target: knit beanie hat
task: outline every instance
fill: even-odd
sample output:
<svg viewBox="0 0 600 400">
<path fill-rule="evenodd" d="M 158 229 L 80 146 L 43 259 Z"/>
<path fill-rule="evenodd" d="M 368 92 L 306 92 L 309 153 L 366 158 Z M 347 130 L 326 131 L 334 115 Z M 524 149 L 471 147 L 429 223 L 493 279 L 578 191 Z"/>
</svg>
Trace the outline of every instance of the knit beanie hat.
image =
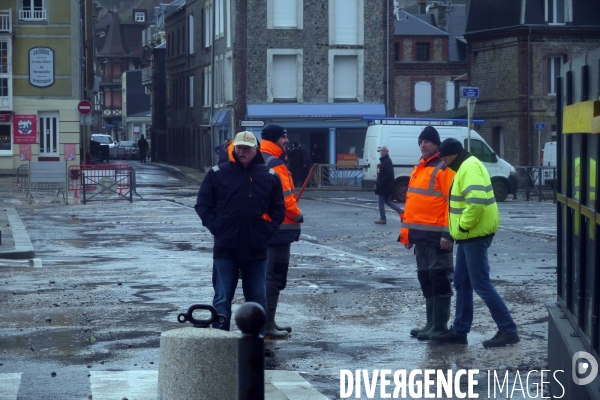
<svg viewBox="0 0 600 400">
<path fill-rule="evenodd" d="M 458 155 L 463 149 L 461 142 L 453 138 L 448 138 L 443 141 L 438 149 L 439 156 L 442 157 L 453 155 Z"/>
<path fill-rule="evenodd" d="M 440 141 L 439 133 L 438 132 L 435 128 L 431 126 L 426 126 L 423 130 L 419 136 L 418 140 L 427 140 L 439 146 L 441 142 Z"/>
<path fill-rule="evenodd" d="M 264 128 L 263 129 L 261 134 L 262 138 L 272 142 L 275 142 L 285 134 L 286 134 L 286 130 L 281 126 L 272 124 L 268 125 Z"/>
</svg>

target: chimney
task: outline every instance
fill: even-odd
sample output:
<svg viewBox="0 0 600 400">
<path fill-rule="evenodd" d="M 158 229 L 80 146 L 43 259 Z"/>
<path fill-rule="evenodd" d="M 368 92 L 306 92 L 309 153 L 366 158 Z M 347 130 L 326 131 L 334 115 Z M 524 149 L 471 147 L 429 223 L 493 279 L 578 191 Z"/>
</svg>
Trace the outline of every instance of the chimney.
<svg viewBox="0 0 600 400">
<path fill-rule="evenodd" d="M 433 14 L 437 27 L 443 31 L 447 31 L 447 5 L 443 3 L 439 2 L 433 2 L 427 7 L 427 11 L 429 14 Z"/>
<path fill-rule="evenodd" d="M 426 0 L 420 0 L 419 4 L 419 14 L 426 14 L 426 9 L 427 5 L 425 1 Z"/>
</svg>

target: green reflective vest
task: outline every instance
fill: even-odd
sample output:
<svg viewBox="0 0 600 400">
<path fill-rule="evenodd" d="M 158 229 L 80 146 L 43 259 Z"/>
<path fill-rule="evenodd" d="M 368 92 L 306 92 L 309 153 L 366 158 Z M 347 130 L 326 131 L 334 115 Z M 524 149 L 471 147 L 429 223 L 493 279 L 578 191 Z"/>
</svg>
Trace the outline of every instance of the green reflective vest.
<svg viewBox="0 0 600 400">
<path fill-rule="evenodd" d="M 482 163 L 475 157 L 471 156 L 462 163 L 455 175 L 450 193 L 449 206 L 449 228 L 451 236 L 457 241 L 481 237 L 498 231 L 499 217 L 498 209 L 488 171 Z"/>
</svg>

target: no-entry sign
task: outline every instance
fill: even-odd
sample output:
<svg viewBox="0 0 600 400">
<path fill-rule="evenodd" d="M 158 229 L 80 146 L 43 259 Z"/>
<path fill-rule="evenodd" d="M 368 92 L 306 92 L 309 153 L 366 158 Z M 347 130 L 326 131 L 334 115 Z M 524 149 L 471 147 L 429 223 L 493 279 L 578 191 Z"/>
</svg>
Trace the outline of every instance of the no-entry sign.
<svg viewBox="0 0 600 400">
<path fill-rule="evenodd" d="M 78 104 L 77 108 L 78 110 L 81 115 L 87 115 L 91 113 L 92 109 L 92 105 L 90 101 L 86 100 L 81 100 Z"/>
</svg>

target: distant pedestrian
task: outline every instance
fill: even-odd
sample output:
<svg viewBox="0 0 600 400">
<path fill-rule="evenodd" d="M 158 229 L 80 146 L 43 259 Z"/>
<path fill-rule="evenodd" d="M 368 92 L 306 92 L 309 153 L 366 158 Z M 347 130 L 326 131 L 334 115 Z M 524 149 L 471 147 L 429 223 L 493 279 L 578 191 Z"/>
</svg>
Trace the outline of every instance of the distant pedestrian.
<svg viewBox="0 0 600 400">
<path fill-rule="evenodd" d="M 317 143 L 313 143 L 312 149 L 311 150 L 310 157 L 313 163 L 322 164 L 323 164 L 325 159 L 324 158 L 323 154 Z"/>
<path fill-rule="evenodd" d="M 402 213 L 402 209 L 391 200 L 395 191 L 395 183 L 393 165 L 388 153 L 388 149 L 385 145 L 380 148 L 380 166 L 375 187 L 375 192 L 378 196 L 380 218 L 374 222 L 377 224 L 386 224 L 386 217 L 385 206 L 386 204 L 400 215 Z"/>
<path fill-rule="evenodd" d="M 141 163 L 146 163 L 147 152 L 149 147 L 148 143 L 143 134 L 142 134 L 140 139 L 138 141 L 138 147 L 140 154 L 140 159 Z"/>
<path fill-rule="evenodd" d="M 229 154 L 228 150 L 230 142 L 229 139 L 225 139 L 222 144 L 215 146 L 214 150 L 218 156 L 218 158 L 217 165 L 225 162 L 229 161 Z"/>
<path fill-rule="evenodd" d="M 414 168 L 409 181 L 399 240 L 408 249 L 414 248 L 417 267 L 417 276 L 426 305 L 426 324 L 421 328 L 411 329 L 410 335 L 422 340 L 429 340 L 431 336 L 437 335 L 447 330 L 447 323 L 450 317 L 450 308 L 452 293 L 453 258 L 452 254 L 453 240 L 448 231 L 448 195 L 454 172 L 447 168 L 437 152 L 440 142 L 439 133 L 434 127 L 428 126 L 423 129 L 418 139 L 418 143 L 422 156 L 419 163 Z"/>
<path fill-rule="evenodd" d="M 301 146 L 298 142 L 294 142 L 293 147 L 289 152 L 289 168 L 293 178 L 296 187 L 302 186 L 305 180 L 307 175 L 310 168 L 311 161 L 307 151 L 303 148 Z"/>
<path fill-rule="evenodd" d="M 473 290 L 477 293 L 485 303 L 499 331 L 492 339 L 483 341 L 483 347 L 500 347 L 509 344 L 517 344 L 520 340 L 516 325 L 507 307 L 490 280 L 489 271 L 488 251 L 499 224 L 499 213 L 488 171 L 480 161 L 464 149 L 460 141 L 450 138 L 443 141 L 439 149 L 439 153 L 446 166 L 456 172 L 450 191 L 449 218 L 449 230 L 457 245 L 454 278 L 456 293 L 456 307 L 455 320 L 450 330 L 429 339 L 438 343 L 447 343 L 468 344 L 467 337 L 472 325 L 474 309 Z"/>
<path fill-rule="evenodd" d="M 234 141 L 233 159 L 213 167 L 206 175 L 199 191 L 195 209 L 202 221 L 214 237 L 212 282 L 214 290 L 213 305 L 218 313 L 225 316 L 226 320 L 223 324 L 213 323 L 214 328 L 230 330 L 231 305 L 238 282 L 240 270 L 245 300 L 259 303 L 268 314 L 266 297 L 267 243 L 283 222 L 285 210 L 281 180 L 275 172 L 265 165 L 264 159 L 258 148 L 258 141 L 252 133 L 245 131 L 237 134 Z"/>
</svg>

